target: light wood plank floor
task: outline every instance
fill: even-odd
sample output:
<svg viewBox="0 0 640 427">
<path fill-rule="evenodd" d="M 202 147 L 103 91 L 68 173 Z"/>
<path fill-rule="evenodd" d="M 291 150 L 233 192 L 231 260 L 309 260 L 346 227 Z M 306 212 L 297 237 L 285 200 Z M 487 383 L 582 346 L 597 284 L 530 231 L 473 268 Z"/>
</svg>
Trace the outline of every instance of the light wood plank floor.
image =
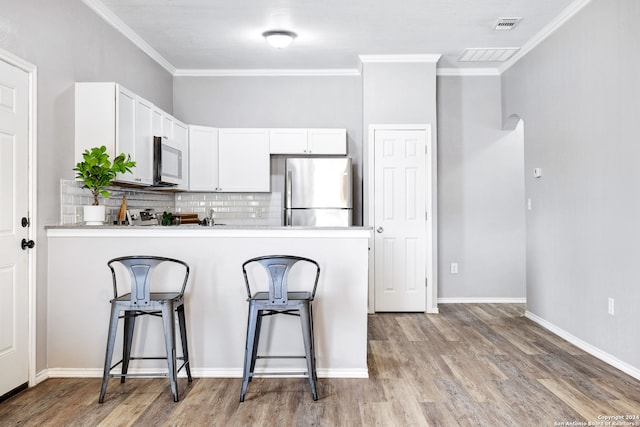
<svg viewBox="0 0 640 427">
<path fill-rule="evenodd" d="M 319 401 L 313 403 L 305 379 L 255 379 L 250 385 L 246 401 L 239 404 L 240 379 L 196 379 L 190 384 L 180 379 L 181 402 L 173 403 L 166 379 L 130 379 L 123 385 L 111 379 L 104 405 L 97 404 L 100 379 L 50 379 L 0 404 L 0 426 L 252 426 L 256 425 L 289 426 L 553 426 L 603 421 L 600 416 L 640 416 L 640 382 L 581 351 L 523 317 L 523 306 L 490 304 L 441 305 L 441 315 L 386 313 L 371 315 L 369 319 L 369 379 L 319 379 Z M 631 419 L 627 425 L 640 425 L 640 419 Z"/>
</svg>

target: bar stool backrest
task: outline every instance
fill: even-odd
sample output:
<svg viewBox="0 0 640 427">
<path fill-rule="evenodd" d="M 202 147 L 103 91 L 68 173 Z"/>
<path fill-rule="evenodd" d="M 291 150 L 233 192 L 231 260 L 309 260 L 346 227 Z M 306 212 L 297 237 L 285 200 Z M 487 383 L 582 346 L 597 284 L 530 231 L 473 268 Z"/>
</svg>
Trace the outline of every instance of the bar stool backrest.
<svg viewBox="0 0 640 427">
<path fill-rule="evenodd" d="M 320 271 L 319 265 L 316 261 L 303 257 L 283 255 L 273 255 L 254 258 L 247 261 L 242 265 L 247 290 L 248 298 L 252 299 L 252 293 L 249 283 L 246 266 L 251 263 L 258 263 L 268 272 L 269 288 L 269 297 L 268 304 L 275 305 L 286 305 L 288 302 L 288 281 L 289 273 L 294 265 L 301 261 L 307 262 L 315 265 L 316 269 L 315 279 L 310 299 L 313 300 L 316 292 Z"/>
<path fill-rule="evenodd" d="M 113 263 L 121 263 L 126 268 L 130 275 L 131 281 L 131 302 L 132 306 L 137 306 L 143 309 L 150 304 L 151 298 L 151 279 L 153 271 L 158 265 L 164 262 L 169 262 L 183 265 L 185 269 L 185 274 L 183 283 L 178 295 L 183 296 L 189 275 L 189 266 L 183 261 L 171 258 L 154 256 L 126 256 L 124 257 L 114 258 L 107 263 L 112 273 L 114 294 L 114 298 L 118 298 L 118 290 L 116 278 L 116 272 Z"/>
</svg>

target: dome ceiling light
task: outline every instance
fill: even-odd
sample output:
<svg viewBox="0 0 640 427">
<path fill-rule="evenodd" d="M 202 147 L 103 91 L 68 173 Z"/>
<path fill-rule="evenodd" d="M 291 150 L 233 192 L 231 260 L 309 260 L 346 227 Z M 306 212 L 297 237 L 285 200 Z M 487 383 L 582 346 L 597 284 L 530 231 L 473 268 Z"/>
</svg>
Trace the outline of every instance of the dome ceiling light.
<svg viewBox="0 0 640 427">
<path fill-rule="evenodd" d="M 278 30 L 271 30 L 263 33 L 262 35 L 266 40 L 269 44 L 275 48 L 280 49 L 288 47 L 293 41 L 297 37 L 296 33 L 290 31 Z"/>
</svg>

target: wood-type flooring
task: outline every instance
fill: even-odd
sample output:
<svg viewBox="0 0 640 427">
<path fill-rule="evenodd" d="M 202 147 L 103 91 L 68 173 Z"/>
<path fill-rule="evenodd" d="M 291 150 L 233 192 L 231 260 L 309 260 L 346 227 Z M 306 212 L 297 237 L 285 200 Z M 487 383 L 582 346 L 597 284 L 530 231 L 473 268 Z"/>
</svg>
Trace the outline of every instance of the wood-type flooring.
<svg viewBox="0 0 640 427">
<path fill-rule="evenodd" d="M 515 304 L 441 304 L 439 315 L 384 313 L 370 315 L 368 333 L 368 360 L 370 375 L 368 379 L 319 378 L 319 401 L 312 401 L 306 378 L 257 378 L 251 383 L 245 403 L 239 403 L 240 379 L 197 378 L 189 385 L 185 379 L 179 379 L 180 403 L 172 402 L 167 379 L 130 379 L 123 385 L 116 379 L 111 379 L 104 404 L 97 404 L 100 378 L 53 378 L 0 403 L 0 426 L 362 426 L 538 426 L 615 425 L 640 426 L 640 382 L 582 351 L 523 317 L 524 306 Z"/>
</svg>

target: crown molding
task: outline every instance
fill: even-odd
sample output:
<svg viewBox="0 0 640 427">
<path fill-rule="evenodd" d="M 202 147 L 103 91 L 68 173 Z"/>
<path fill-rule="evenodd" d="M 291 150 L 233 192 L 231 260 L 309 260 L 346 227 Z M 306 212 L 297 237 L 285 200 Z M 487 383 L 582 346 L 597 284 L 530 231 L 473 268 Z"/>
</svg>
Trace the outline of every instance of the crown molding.
<svg viewBox="0 0 640 427">
<path fill-rule="evenodd" d="M 177 69 L 158 52 L 139 36 L 99 0 L 82 0 L 87 6 L 127 38 L 161 66 L 174 76 L 361 76 L 361 69 L 216 69 Z M 576 0 L 532 38 L 524 44 L 520 50 L 512 57 L 496 68 L 485 68 L 465 69 L 445 68 L 437 69 L 437 76 L 489 76 L 500 75 L 507 70 L 521 59 L 591 2 L 591 0 Z M 405 54 L 403 55 L 359 55 L 360 63 L 437 63 L 442 56 L 438 54 Z"/>
<path fill-rule="evenodd" d="M 176 69 L 173 73 L 175 77 L 243 77 L 270 76 L 277 77 L 282 76 L 321 76 L 325 77 L 338 76 L 360 76 L 360 70 L 356 69 Z"/>
<path fill-rule="evenodd" d="M 99 0 L 82 0 L 85 4 L 108 23 L 121 33 L 134 44 L 160 65 L 173 75 L 175 74 L 176 68 L 159 53 L 138 35 Z"/>
<path fill-rule="evenodd" d="M 402 55 L 358 55 L 359 58 L 362 63 L 409 63 L 413 62 L 418 63 L 437 63 L 442 56 L 439 54 L 406 54 Z"/>
<path fill-rule="evenodd" d="M 436 75 L 439 77 L 444 77 L 455 76 L 459 77 L 466 76 L 500 76 L 500 71 L 496 68 L 436 68 Z"/>
<path fill-rule="evenodd" d="M 513 55 L 510 59 L 506 61 L 498 67 L 499 72 L 502 74 L 515 64 L 537 46 L 573 17 L 587 5 L 592 1 L 590 0 L 576 0 L 565 9 L 553 20 L 523 45 L 520 50 Z"/>
</svg>

